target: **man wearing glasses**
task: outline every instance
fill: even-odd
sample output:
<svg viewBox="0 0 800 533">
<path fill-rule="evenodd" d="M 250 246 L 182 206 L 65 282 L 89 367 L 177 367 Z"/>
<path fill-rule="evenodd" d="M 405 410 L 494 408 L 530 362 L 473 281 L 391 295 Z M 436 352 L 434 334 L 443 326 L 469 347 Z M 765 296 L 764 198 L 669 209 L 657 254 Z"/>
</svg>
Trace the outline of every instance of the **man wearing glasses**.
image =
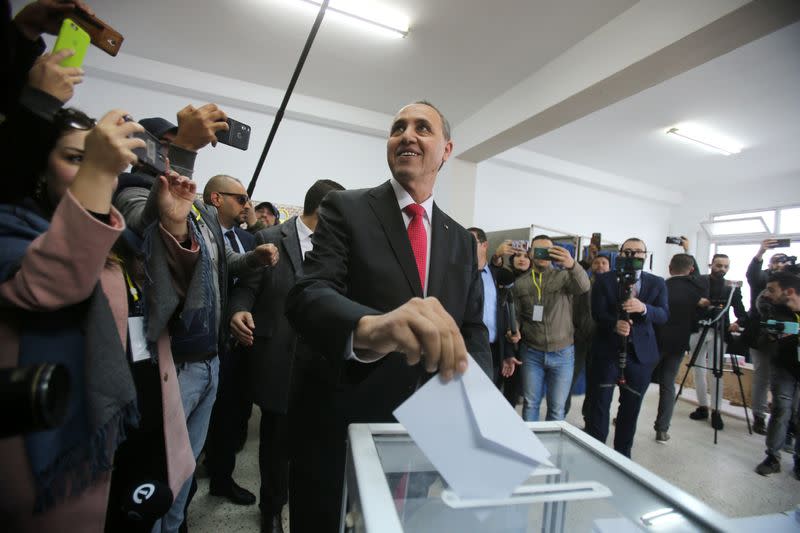
<svg viewBox="0 0 800 533">
<path fill-rule="evenodd" d="M 667 291 L 664 279 L 637 269 L 635 282 L 631 289 L 630 297 L 623 301 L 617 272 L 613 271 L 598 276 L 592 289 L 592 314 L 597 326 L 596 334 L 592 346 L 592 363 L 590 377 L 591 396 L 593 401 L 589 413 L 588 434 L 605 443 L 609 430 L 609 410 L 615 386 L 620 385 L 620 396 L 614 440 L 614 449 L 626 456 L 630 457 L 639 411 L 653 371 L 660 357 L 653 325 L 665 323 L 669 317 Z M 640 238 L 630 238 L 622 244 L 620 256 L 644 260 L 647 256 L 646 245 Z M 624 341 L 627 353 L 624 370 L 620 366 L 620 350 Z M 628 313 L 628 319 L 623 319 L 624 313 Z"/>
</svg>

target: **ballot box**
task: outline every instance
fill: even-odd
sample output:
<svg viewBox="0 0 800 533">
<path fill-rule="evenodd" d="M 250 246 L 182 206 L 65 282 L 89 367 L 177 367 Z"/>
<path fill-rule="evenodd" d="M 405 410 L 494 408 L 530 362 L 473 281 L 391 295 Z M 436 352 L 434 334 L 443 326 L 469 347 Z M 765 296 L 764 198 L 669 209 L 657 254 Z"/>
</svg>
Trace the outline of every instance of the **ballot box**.
<svg viewBox="0 0 800 533">
<path fill-rule="evenodd" d="M 534 422 L 527 424 L 550 453 L 551 467 L 538 468 L 510 497 L 490 499 L 462 499 L 451 490 L 400 424 L 354 424 L 349 427 L 341 528 L 344 532 L 392 533 L 545 532 L 571 532 L 623 533 L 645 531 L 725 531 L 727 519 L 687 493 L 677 488 L 566 422 Z M 465 464 L 464 468 L 473 470 L 478 479 L 493 475 L 479 464 Z"/>
</svg>

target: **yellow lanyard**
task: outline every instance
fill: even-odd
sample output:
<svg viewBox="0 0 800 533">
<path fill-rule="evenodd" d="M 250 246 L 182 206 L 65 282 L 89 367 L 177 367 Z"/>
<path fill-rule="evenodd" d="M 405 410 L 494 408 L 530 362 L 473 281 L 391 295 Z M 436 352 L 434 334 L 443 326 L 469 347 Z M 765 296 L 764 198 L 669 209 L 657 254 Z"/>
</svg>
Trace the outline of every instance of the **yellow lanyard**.
<svg viewBox="0 0 800 533">
<path fill-rule="evenodd" d="M 532 270 L 533 283 L 537 290 L 538 294 L 538 298 L 537 302 L 541 304 L 542 298 L 543 276 L 543 273 L 539 273 L 539 278 L 538 282 L 536 276 L 537 272 L 534 270 Z"/>
<path fill-rule="evenodd" d="M 128 286 L 129 291 L 134 301 L 134 302 L 138 302 L 139 298 L 138 291 L 131 278 L 128 273 L 127 269 L 125 269 L 124 264 L 121 264 L 121 267 Z"/>
<path fill-rule="evenodd" d="M 198 208 L 193 204 L 192 204 L 191 208 L 194 213 L 195 213 L 195 218 L 197 222 L 201 221 L 201 214 Z"/>
</svg>

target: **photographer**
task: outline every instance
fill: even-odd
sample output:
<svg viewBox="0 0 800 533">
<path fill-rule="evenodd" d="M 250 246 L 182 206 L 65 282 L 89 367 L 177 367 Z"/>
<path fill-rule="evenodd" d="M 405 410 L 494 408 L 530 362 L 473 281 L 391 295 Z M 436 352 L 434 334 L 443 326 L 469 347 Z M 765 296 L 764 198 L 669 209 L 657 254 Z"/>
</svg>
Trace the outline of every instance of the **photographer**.
<svg viewBox="0 0 800 533">
<path fill-rule="evenodd" d="M 575 356 L 572 298 L 588 291 L 590 286 L 587 274 L 576 262 L 565 248 L 555 245 L 547 235 L 540 235 L 533 238 L 531 249 L 533 266 L 531 275 L 518 278 L 512 291 L 520 333 L 507 332 L 507 339 L 516 345 L 521 339 L 520 352 L 524 402 L 523 417 L 525 421 L 537 421 L 545 387 L 547 382 L 547 409 L 546 420 L 563 420 L 565 413 L 565 404 L 571 388 Z M 514 371 L 513 359 L 505 360 L 503 376 L 511 376 Z M 554 269 L 553 263 L 557 264 L 564 269 Z"/>
<path fill-rule="evenodd" d="M 750 354 L 754 369 L 751 393 L 751 401 L 754 417 L 754 423 L 753 430 L 757 433 L 766 435 L 766 416 L 768 411 L 767 394 L 770 387 L 771 363 L 775 348 L 774 341 L 769 336 L 760 334 L 760 324 L 763 316 L 759 311 L 758 299 L 766 286 L 768 277 L 771 273 L 782 271 L 786 265 L 787 254 L 777 253 L 770 258 L 767 269 L 762 270 L 764 254 L 778 244 L 777 239 L 767 239 L 762 242 L 760 247 L 747 269 L 746 278 L 750 287 L 750 295 L 751 299 L 747 322 L 748 326 L 743 336 L 745 341 L 750 348 Z M 771 304 L 766 302 L 767 308 Z"/>
<path fill-rule="evenodd" d="M 728 334 L 739 331 L 740 323 L 744 324 L 747 319 L 747 314 L 743 305 L 740 287 L 727 287 L 725 277 L 730 267 L 730 258 L 724 254 L 715 254 L 710 265 L 710 271 L 708 275 L 698 276 L 698 280 L 706 286 L 706 297 L 700 304 L 706 311 L 698 315 L 699 320 L 713 317 L 727 302 L 732 290 L 731 305 L 738 322 L 731 324 L 727 312 L 724 318 L 724 329 Z M 707 334 L 700 349 L 697 365 L 693 367 L 695 387 L 699 406 L 689 415 L 692 420 L 704 420 L 709 418 L 709 404 L 706 378 L 708 374 L 706 367 L 713 361 L 714 335 Z M 724 425 L 720 414 L 714 410 L 711 414 L 711 426 L 718 430 L 722 430 Z M 692 351 L 696 349 L 700 336 L 700 332 L 694 332 L 692 336 L 690 346 Z M 725 339 L 719 339 L 725 347 L 728 343 L 727 334 Z M 712 405 L 717 405 L 719 399 L 715 397 L 712 401 Z M 719 394 L 721 390 L 717 389 L 715 394 Z"/>
<path fill-rule="evenodd" d="M 794 321 L 780 322 L 781 327 L 766 328 L 775 339 L 776 345 L 776 356 L 773 360 L 771 378 L 771 389 L 773 401 L 772 412 L 769 421 L 766 440 L 767 456 L 762 463 L 757 466 L 756 472 L 764 476 L 781 471 L 780 452 L 786 441 L 787 430 L 792 414 L 794 393 L 800 382 L 800 347 L 798 341 L 797 327 L 793 322 L 800 322 L 800 276 L 791 272 L 774 272 L 769 277 L 766 286 L 766 296 L 775 305 L 785 305 L 795 314 Z M 800 481 L 800 440 L 796 440 L 795 445 L 793 474 Z M 791 334 L 783 333 L 792 325 L 795 332 Z"/>
<path fill-rule="evenodd" d="M 653 325 L 665 323 L 669 316 L 667 289 L 663 278 L 641 271 L 647 252 L 645 243 L 639 238 L 630 238 L 623 243 L 616 265 L 617 271 L 599 275 L 592 289 L 592 314 L 597 326 L 592 349 L 592 362 L 590 375 L 591 399 L 588 433 L 604 443 L 609 432 L 609 412 L 614 386 L 620 384 L 620 397 L 614 441 L 614 448 L 625 456 L 630 457 L 639 411 L 653 371 L 660 358 Z M 627 354 L 623 361 L 622 353 Z"/>
</svg>

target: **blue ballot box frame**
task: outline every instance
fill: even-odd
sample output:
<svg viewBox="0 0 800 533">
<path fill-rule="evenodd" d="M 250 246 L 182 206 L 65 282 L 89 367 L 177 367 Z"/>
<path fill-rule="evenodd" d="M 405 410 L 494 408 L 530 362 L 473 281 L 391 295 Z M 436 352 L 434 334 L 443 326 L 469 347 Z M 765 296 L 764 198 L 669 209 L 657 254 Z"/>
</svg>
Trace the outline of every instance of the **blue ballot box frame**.
<svg viewBox="0 0 800 533">
<path fill-rule="evenodd" d="M 476 501 L 460 500 L 447 488 L 421 450 L 414 444 L 401 424 L 351 424 L 348 430 L 348 446 L 340 531 L 369 533 L 503 531 L 557 532 L 562 531 L 605 531 L 602 525 L 610 520 L 631 524 L 631 531 L 725 531 L 728 519 L 691 495 L 667 482 L 566 422 L 528 422 L 527 425 L 549 449 L 557 470 L 536 473 L 506 501 Z M 425 491 L 413 486 L 412 478 L 423 479 Z M 468 465 L 478 470 L 480 465 Z"/>
</svg>

